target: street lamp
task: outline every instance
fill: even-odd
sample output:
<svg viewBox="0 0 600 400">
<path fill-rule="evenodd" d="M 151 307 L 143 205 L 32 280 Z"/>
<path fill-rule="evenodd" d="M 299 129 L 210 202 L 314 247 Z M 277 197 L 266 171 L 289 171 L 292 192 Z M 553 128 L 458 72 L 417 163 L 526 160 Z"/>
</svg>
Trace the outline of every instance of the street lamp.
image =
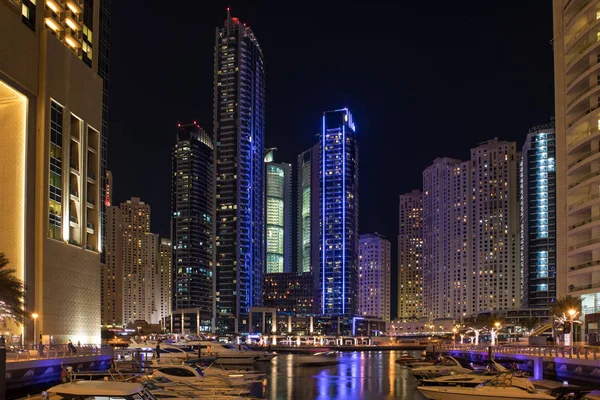
<svg viewBox="0 0 600 400">
<path fill-rule="evenodd" d="M 456 347 L 456 338 L 457 328 L 455 327 L 453 327 L 453 343 L 454 341 L 453 345 L 455 349 Z"/>
<path fill-rule="evenodd" d="M 34 320 L 34 326 L 33 339 L 34 347 L 37 342 L 37 318 L 40 316 L 36 313 L 34 313 L 31 315 Z"/>
<path fill-rule="evenodd" d="M 573 326 L 575 315 L 576 317 L 577 311 L 574 309 L 570 309 L 569 308 L 568 313 L 570 317 L 570 334 L 569 332 L 570 345 L 573 346 L 574 338 L 573 332 L 574 326 Z"/>
<path fill-rule="evenodd" d="M 500 325 L 501 325 L 499 321 L 496 321 L 494 324 L 496 329 L 495 334 L 495 343 L 492 344 L 498 346 L 498 333 Z"/>
</svg>

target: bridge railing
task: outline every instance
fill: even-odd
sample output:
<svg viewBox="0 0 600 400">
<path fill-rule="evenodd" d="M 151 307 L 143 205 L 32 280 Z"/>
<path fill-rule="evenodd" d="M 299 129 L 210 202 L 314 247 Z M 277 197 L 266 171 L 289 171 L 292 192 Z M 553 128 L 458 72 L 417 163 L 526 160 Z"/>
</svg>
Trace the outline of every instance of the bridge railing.
<svg viewBox="0 0 600 400">
<path fill-rule="evenodd" d="M 573 358 L 591 360 L 600 360 L 600 346 L 590 346 L 586 345 L 570 346 L 536 346 L 502 345 L 492 346 L 493 353 L 510 354 L 521 354 L 535 356 L 559 357 L 566 358 Z M 470 351 L 487 352 L 490 346 L 488 344 L 476 345 L 466 344 L 462 345 L 442 344 L 439 349 L 442 351 Z"/>
<path fill-rule="evenodd" d="M 32 345 L 26 346 L 22 349 L 7 352 L 6 361 L 11 362 L 60 358 L 73 357 L 79 357 L 105 355 L 109 355 L 113 354 L 113 350 L 111 346 L 85 345 L 74 346 L 71 348 L 65 344 L 61 344 L 57 345 L 44 345 L 43 347 L 38 345 Z"/>
</svg>

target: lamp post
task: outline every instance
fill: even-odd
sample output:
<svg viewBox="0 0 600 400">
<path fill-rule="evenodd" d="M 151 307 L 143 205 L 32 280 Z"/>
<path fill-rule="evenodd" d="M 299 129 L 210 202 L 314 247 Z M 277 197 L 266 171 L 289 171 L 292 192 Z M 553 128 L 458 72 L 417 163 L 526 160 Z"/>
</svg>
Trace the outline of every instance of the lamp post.
<svg viewBox="0 0 600 400">
<path fill-rule="evenodd" d="M 577 313 L 577 311 L 573 309 L 569 309 L 568 312 L 570 319 L 569 318 L 570 324 L 570 331 L 569 333 L 570 345 L 573 346 L 574 340 L 573 330 L 574 328 L 574 319 Z"/>
<path fill-rule="evenodd" d="M 495 338 L 495 343 L 493 343 L 493 345 L 497 345 L 498 343 L 498 333 L 500 326 L 501 325 L 499 321 L 496 321 L 494 324 L 496 329 L 495 331 L 494 340 Z"/>
<path fill-rule="evenodd" d="M 453 348 L 456 349 L 456 338 L 457 328 L 455 327 L 453 327 Z"/>
<path fill-rule="evenodd" d="M 37 342 L 37 318 L 40 316 L 36 313 L 34 313 L 33 312 L 32 317 L 34 320 L 34 325 L 33 340 L 34 348 Z"/>
</svg>

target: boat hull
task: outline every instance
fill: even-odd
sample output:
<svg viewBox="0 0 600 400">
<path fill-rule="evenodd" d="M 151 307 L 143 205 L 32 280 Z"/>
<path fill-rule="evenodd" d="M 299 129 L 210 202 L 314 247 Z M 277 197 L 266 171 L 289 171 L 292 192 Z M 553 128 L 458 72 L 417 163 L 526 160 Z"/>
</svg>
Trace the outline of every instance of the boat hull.
<svg viewBox="0 0 600 400">
<path fill-rule="evenodd" d="M 417 388 L 426 398 L 433 400 L 473 400 L 477 399 L 504 400 L 526 400 L 530 399 L 549 400 L 555 399 L 555 397 L 539 393 L 532 393 L 513 387 L 494 387 L 493 390 L 477 390 L 480 388 L 462 388 L 440 387 L 422 386 Z"/>
</svg>

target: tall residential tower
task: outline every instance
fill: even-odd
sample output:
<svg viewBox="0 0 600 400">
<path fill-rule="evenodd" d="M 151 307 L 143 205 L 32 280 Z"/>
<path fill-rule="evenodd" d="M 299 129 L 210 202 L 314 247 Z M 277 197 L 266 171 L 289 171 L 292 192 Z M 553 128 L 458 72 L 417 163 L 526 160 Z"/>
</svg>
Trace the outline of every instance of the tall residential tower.
<svg viewBox="0 0 600 400">
<path fill-rule="evenodd" d="M 521 201 L 521 280 L 522 306 L 531 308 L 548 307 L 556 300 L 556 198 L 555 143 L 554 124 L 533 127 L 527 136 L 521 155 L 520 165 Z"/>
<path fill-rule="evenodd" d="M 214 126 L 216 173 L 216 226 L 215 249 L 216 256 L 215 275 L 215 299 L 217 322 L 217 331 L 223 333 L 248 332 L 250 307 L 260 305 L 262 300 L 263 273 L 265 266 L 264 225 L 264 164 L 263 160 L 265 123 L 265 77 L 262 51 L 254 34 L 250 28 L 231 16 L 228 9 L 225 24 L 216 29 L 214 56 Z"/>
<path fill-rule="evenodd" d="M 355 126 L 350 111 L 346 108 L 324 112 L 322 119 L 322 129 L 320 141 L 321 163 L 321 238 L 321 262 L 319 274 L 320 290 L 320 310 L 323 315 L 353 317 L 357 311 L 358 245 L 358 193 L 358 150 Z"/>
<path fill-rule="evenodd" d="M 319 252 L 320 246 L 319 238 L 320 236 L 320 214 L 319 210 L 320 190 L 321 177 L 320 170 L 319 144 L 317 143 L 309 149 L 303 152 L 298 156 L 297 163 L 297 181 L 298 187 L 297 196 L 297 273 L 309 273 L 313 272 L 317 275 L 319 264 L 320 256 Z"/>
<path fill-rule="evenodd" d="M 200 313 L 200 329 L 204 331 L 213 331 L 214 257 L 214 147 L 212 137 L 197 124 L 179 125 L 172 155 L 171 207 L 172 263 L 173 267 L 172 272 L 172 310 L 176 313 L 181 310 L 196 309 L 196 314 Z"/>
<path fill-rule="evenodd" d="M 359 241 L 358 280 L 358 309 L 357 313 L 362 316 L 367 316 L 380 318 L 390 323 L 390 306 L 391 302 L 390 295 L 391 271 L 391 246 L 390 242 L 380 235 L 376 233 L 374 234 L 366 234 L 360 235 Z"/>
<path fill-rule="evenodd" d="M 422 268 L 423 250 L 423 193 L 418 190 L 414 190 L 410 193 L 400 195 L 399 214 L 398 259 L 398 319 L 406 321 L 426 316 L 423 307 Z"/>
</svg>

